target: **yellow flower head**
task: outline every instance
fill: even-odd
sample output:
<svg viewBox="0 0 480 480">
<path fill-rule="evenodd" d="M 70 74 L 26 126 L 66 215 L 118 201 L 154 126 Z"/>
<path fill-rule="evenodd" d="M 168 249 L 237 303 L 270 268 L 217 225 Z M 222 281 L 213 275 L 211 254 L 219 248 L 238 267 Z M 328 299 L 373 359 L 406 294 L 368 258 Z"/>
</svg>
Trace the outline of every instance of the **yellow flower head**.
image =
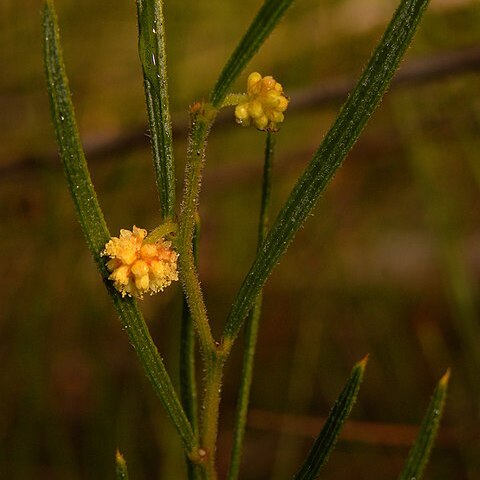
<svg viewBox="0 0 480 480">
<path fill-rule="evenodd" d="M 235 109 L 235 114 L 237 123 L 248 127 L 251 123 L 260 130 L 276 131 L 277 124 L 283 122 L 284 118 L 283 112 L 288 108 L 289 99 L 284 95 L 282 85 L 275 81 L 274 77 L 268 76 L 263 77 L 257 72 L 253 72 L 248 76 L 247 83 L 247 93 L 243 99 L 237 105 Z"/>
<path fill-rule="evenodd" d="M 124 296 L 129 295 L 142 298 L 144 293 L 153 294 L 164 289 L 173 281 L 178 280 L 177 261 L 178 254 L 171 247 L 171 242 L 163 239 L 154 243 L 148 243 L 144 241 L 147 234 L 146 230 L 134 226 L 133 231 L 122 229 L 119 237 L 112 237 L 106 245 L 102 255 L 110 257 L 106 264 L 107 268 L 111 273 L 109 279 L 113 281 L 115 288 Z"/>
</svg>

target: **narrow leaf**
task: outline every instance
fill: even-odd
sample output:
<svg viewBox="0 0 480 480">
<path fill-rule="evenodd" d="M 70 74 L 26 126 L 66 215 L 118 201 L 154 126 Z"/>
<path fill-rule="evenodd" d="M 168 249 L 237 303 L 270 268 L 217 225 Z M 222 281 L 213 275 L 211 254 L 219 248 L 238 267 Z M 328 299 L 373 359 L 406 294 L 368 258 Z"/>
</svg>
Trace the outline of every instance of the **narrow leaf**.
<svg viewBox="0 0 480 480">
<path fill-rule="evenodd" d="M 214 107 L 219 108 L 234 81 L 263 44 L 294 0 L 266 0 L 258 12 L 255 18 L 242 38 L 222 71 L 212 92 L 210 100 Z"/>
<path fill-rule="evenodd" d="M 435 389 L 415 442 L 409 453 L 403 472 L 399 475 L 399 480 L 421 480 L 423 472 L 429 458 L 433 444 L 435 440 L 443 413 L 450 374 L 448 369 L 440 380 Z"/>
<path fill-rule="evenodd" d="M 128 471 L 126 462 L 122 454 L 117 450 L 115 459 L 116 467 L 116 480 L 128 480 L 129 476 L 128 475 Z"/>
<path fill-rule="evenodd" d="M 334 447 L 342 427 L 345 421 L 349 415 L 355 402 L 364 374 L 368 358 L 366 357 L 355 365 L 348 380 L 330 413 L 319 435 L 316 439 L 303 464 L 293 478 L 295 480 L 312 480 L 317 478 L 320 470 L 327 460 Z"/>
<path fill-rule="evenodd" d="M 144 83 L 152 147 L 154 166 L 156 177 L 157 188 L 159 192 L 162 216 L 173 218 L 175 211 L 175 172 L 172 139 L 172 131 L 169 107 L 166 56 L 163 11 L 163 2 L 159 0 L 137 0 L 139 39 L 139 53 L 144 75 Z"/>
<path fill-rule="evenodd" d="M 191 427 L 181 406 L 170 379 L 142 316 L 134 299 L 123 298 L 108 279 L 108 272 L 101 254 L 110 236 L 91 181 L 79 136 L 61 50 L 57 20 L 52 0 L 46 0 L 43 19 L 44 47 L 44 58 L 51 112 L 60 154 L 66 177 L 79 220 L 90 250 L 99 269 L 123 326 L 156 393 L 159 397 L 183 441 L 185 448 L 190 451 L 197 447 Z"/>
<path fill-rule="evenodd" d="M 418 23 L 428 3 L 428 0 L 403 0 L 392 19 L 352 94 L 344 105 L 337 119 L 333 125 L 308 166 L 298 181 L 286 203 L 280 212 L 259 254 L 256 258 L 238 293 L 227 321 L 224 333 L 225 339 L 230 341 L 236 337 L 259 292 L 272 270 L 315 205 L 320 196 L 352 147 L 383 96 L 400 61 L 415 32 Z"/>
<path fill-rule="evenodd" d="M 69 89 L 68 82 L 64 69 L 62 54 L 60 48 L 56 16 L 53 9 L 53 1 L 47 0 L 44 12 L 44 45 L 45 65 L 51 113 L 60 155 L 75 208 L 89 247 L 97 264 L 105 277 L 107 272 L 100 254 L 110 237 L 89 173 L 79 136 Z"/>
</svg>

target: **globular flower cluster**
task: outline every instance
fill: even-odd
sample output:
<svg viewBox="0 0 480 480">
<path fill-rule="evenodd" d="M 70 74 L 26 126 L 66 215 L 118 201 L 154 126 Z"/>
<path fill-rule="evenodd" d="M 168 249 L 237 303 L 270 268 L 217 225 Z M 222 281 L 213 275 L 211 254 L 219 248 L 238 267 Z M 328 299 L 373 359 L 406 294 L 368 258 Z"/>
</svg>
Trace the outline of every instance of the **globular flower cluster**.
<svg viewBox="0 0 480 480">
<path fill-rule="evenodd" d="M 235 110 L 236 122 L 244 126 L 248 126 L 253 123 L 254 126 L 260 130 L 264 130 L 273 131 L 277 130 L 277 124 L 283 122 L 284 118 L 283 112 L 288 108 L 289 99 L 284 95 L 282 85 L 271 76 L 262 77 L 259 72 L 253 72 L 248 76 L 247 83 L 247 93 L 244 99 L 237 104 Z"/>
<path fill-rule="evenodd" d="M 112 237 L 106 245 L 102 255 L 110 257 L 106 264 L 107 268 L 111 273 L 109 279 L 113 281 L 115 288 L 124 296 L 128 295 L 142 298 L 144 293 L 153 294 L 164 289 L 173 281 L 178 280 L 177 260 L 178 255 L 172 248 L 170 242 L 163 239 L 154 243 L 144 242 L 148 231 L 134 226 L 133 231 L 122 229 L 119 237 Z"/>
</svg>

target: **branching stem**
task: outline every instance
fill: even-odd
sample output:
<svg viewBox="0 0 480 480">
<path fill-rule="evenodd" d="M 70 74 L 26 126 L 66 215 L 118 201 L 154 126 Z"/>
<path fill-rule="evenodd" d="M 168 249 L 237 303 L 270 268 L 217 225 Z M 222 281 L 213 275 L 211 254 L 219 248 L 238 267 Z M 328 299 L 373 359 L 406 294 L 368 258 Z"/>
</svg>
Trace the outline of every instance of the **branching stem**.
<svg viewBox="0 0 480 480">
<path fill-rule="evenodd" d="M 193 246 L 193 240 L 197 218 L 197 209 L 205 158 L 206 140 L 212 123 L 217 112 L 208 105 L 195 104 L 192 108 L 191 126 L 185 178 L 184 192 L 179 225 L 177 246 L 179 253 L 179 262 L 181 277 L 188 305 L 199 340 L 205 374 L 204 381 L 204 395 L 202 401 L 202 410 L 200 428 L 200 441 L 202 453 L 201 463 L 207 478 L 213 480 L 217 478 L 215 462 L 215 455 L 218 427 L 218 421 L 223 367 L 230 350 L 230 343 L 226 348 L 214 340 L 211 330 L 196 268 Z"/>
</svg>

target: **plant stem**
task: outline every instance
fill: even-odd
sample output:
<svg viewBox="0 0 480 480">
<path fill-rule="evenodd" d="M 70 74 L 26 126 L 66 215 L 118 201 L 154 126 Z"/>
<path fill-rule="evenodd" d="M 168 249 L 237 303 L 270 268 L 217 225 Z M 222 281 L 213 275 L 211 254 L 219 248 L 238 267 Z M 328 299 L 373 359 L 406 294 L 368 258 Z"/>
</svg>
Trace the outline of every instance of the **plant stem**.
<svg viewBox="0 0 480 480">
<path fill-rule="evenodd" d="M 201 349 L 204 356 L 216 348 L 208 320 L 207 313 L 196 269 L 193 248 L 193 239 L 195 227 L 199 193 L 200 193 L 201 178 L 205 161 L 206 139 L 216 112 L 215 110 L 208 118 L 204 113 L 205 106 L 201 106 L 202 111 L 192 111 L 191 130 L 189 136 L 184 191 L 179 226 L 178 244 L 180 272 L 185 294 L 193 321 L 198 335 Z"/>
<path fill-rule="evenodd" d="M 216 445 L 218 430 L 219 407 L 221 396 L 221 392 L 223 369 L 227 356 L 219 350 L 217 352 L 213 352 L 206 363 L 205 390 L 202 408 L 201 431 L 200 447 L 206 451 L 206 464 L 205 466 L 208 480 L 217 480 L 217 475 L 215 461 Z"/>
<path fill-rule="evenodd" d="M 184 296 L 182 315 L 180 349 L 180 396 L 182 405 L 191 424 L 196 439 L 198 440 L 198 419 L 197 396 L 195 369 L 195 343 L 194 328 L 187 302 Z M 187 472 L 189 480 L 199 480 L 201 477 L 200 466 L 193 464 L 187 457 Z M 197 217 L 193 243 L 193 249 L 196 266 L 198 263 L 199 222 Z"/>
<path fill-rule="evenodd" d="M 258 246 L 257 250 L 260 250 L 261 245 L 266 237 L 268 230 L 268 214 L 270 205 L 271 193 L 271 178 L 275 149 L 276 138 L 274 132 L 267 132 L 265 151 L 265 155 L 263 175 L 262 186 L 262 193 L 258 231 Z"/>
<path fill-rule="evenodd" d="M 223 368 L 230 349 L 230 343 L 226 349 L 214 340 L 211 331 L 196 269 L 193 242 L 197 216 L 198 199 L 200 191 L 201 179 L 205 161 L 206 140 L 217 111 L 208 104 L 195 104 L 191 110 L 191 127 L 187 157 L 184 191 L 179 226 L 178 244 L 180 272 L 186 298 L 190 312 L 199 340 L 205 373 L 200 432 L 200 442 L 201 448 L 198 452 L 204 455 L 201 460 L 203 472 L 209 480 L 215 480 L 217 476 L 215 461 L 216 442 L 217 438 L 219 409 Z"/>
<path fill-rule="evenodd" d="M 188 306 L 184 304 L 184 309 L 182 313 L 182 335 L 180 351 L 181 360 L 180 371 L 181 378 L 180 382 L 181 396 L 183 406 L 190 421 L 195 434 L 198 433 L 196 401 L 197 401 L 197 392 L 195 384 L 195 370 L 194 347 L 194 334 L 188 311 Z"/>
<path fill-rule="evenodd" d="M 175 233 L 177 229 L 177 224 L 171 221 L 168 221 L 163 223 L 157 227 L 152 231 L 151 231 L 145 239 L 145 243 L 154 243 L 163 239 L 163 238 Z"/>
<path fill-rule="evenodd" d="M 262 302 L 262 292 L 257 297 L 255 304 L 245 326 L 245 348 L 242 367 L 241 380 L 238 401 L 236 409 L 231 457 L 229 471 L 227 476 L 228 480 L 237 480 L 239 473 L 243 442 L 244 438 L 253 372 L 255 351 L 257 342 L 259 322 L 261 314 Z M 271 181 L 271 175 L 275 143 L 275 135 L 269 131 L 266 138 L 265 157 L 263 175 L 261 205 L 260 209 L 257 250 L 259 250 L 267 232 L 268 216 L 268 211 L 270 203 Z"/>
</svg>

